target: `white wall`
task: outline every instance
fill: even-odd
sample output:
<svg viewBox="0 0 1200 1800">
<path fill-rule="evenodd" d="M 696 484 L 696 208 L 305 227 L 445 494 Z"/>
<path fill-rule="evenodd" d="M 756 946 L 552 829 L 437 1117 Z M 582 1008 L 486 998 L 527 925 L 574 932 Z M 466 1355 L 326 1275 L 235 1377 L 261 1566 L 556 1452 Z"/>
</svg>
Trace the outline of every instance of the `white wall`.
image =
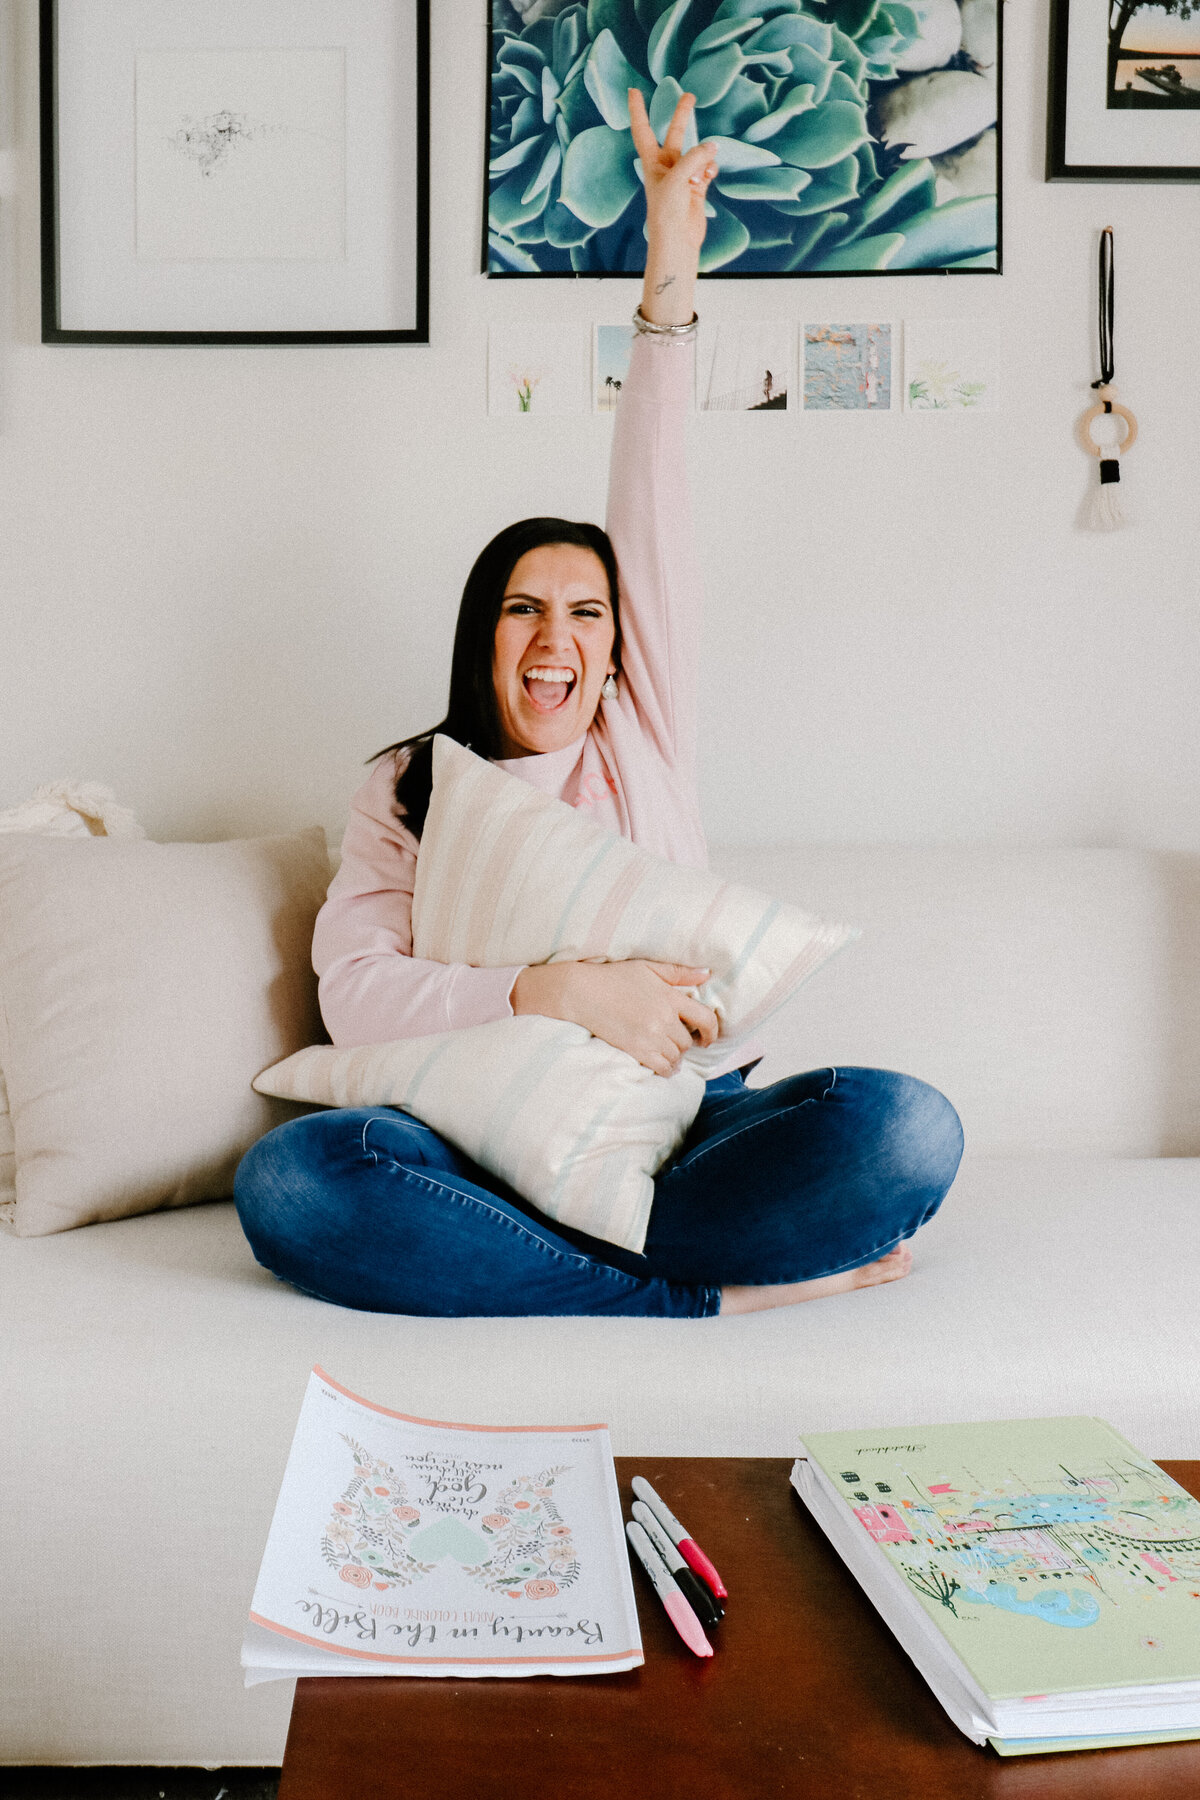
<svg viewBox="0 0 1200 1800">
<path fill-rule="evenodd" d="M 1191 186 L 1043 184 L 1047 6 L 1007 7 L 1004 277 L 706 283 L 699 304 L 709 318 L 987 317 L 998 322 L 1004 343 L 1004 411 L 995 415 L 708 417 L 692 423 L 692 460 L 709 594 L 705 668 L 704 804 L 712 840 L 1200 846 L 1200 715 L 1197 680 L 1200 191 Z M 488 321 L 627 319 L 636 283 L 488 282 L 477 272 L 486 49 L 485 0 L 433 0 L 432 346 L 254 348 L 49 346 L 39 344 L 35 0 L 4 0 L 0 25 L 0 221 L 6 265 L 0 304 L 0 807 L 63 773 L 106 779 L 159 838 L 216 837 L 323 823 L 336 842 L 365 756 L 440 715 L 458 591 L 475 552 L 496 528 L 531 511 L 601 517 L 608 420 L 489 420 L 484 409 Z M 1095 470 L 1072 436 L 1094 372 L 1094 231 L 1116 227 L 1118 385 L 1143 426 L 1122 487 L 1137 525 L 1112 537 L 1081 532 L 1075 521 Z"/>
</svg>

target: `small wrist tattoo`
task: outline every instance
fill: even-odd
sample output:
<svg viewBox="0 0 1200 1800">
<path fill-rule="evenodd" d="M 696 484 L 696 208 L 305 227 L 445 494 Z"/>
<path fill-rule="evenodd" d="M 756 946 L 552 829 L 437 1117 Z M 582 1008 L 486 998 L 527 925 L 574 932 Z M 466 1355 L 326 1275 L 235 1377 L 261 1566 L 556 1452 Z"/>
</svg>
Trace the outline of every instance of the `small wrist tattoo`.
<svg viewBox="0 0 1200 1800">
<path fill-rule="evenodd" d="M 675 279 L 674 275 L 669 275 L 655 287 L 654 291 L 656 296 L 661 295 L 668 287 L 674 283 Z"/>
</svg>

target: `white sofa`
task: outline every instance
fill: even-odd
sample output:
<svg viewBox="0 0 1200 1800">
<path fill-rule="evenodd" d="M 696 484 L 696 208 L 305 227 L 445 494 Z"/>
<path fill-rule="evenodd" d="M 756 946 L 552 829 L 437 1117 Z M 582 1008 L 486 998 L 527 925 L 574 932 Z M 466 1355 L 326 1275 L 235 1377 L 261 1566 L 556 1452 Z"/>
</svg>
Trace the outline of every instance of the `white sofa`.
<svg viewBox="0 0 1200 1800">
<path fill-rule="evenodd" d="M 267 1764 L 282 1760 L 291 1684 L 242 1689 L 238 1655 L 245 1616 L 307 1373 L 317 1361 L 353 1389 L 420 1416 L 502 1423 L 608 1419 L 617 1453 L 790 1455 L 803 1430 L 1071 1412 L 1103 1415 L 1152 1455 L 1200 1458 L 1200 856 L 1104 850 L 862 848 L 728 851 L 713 857 L 720 869 L 863 927 L 863 938 L 822 971 L 767 1033 L 770 1054 L 754 1080 L 829 1063 L 897 1067 L 940 1086 L 962 1115 L 968 1152 L 940 1215 L 915 1242 L 916 1272 L 902 1283 L 780 1312 L 700 1322 L 617 1320 L 438 1321 L 347 1312 L 291 1292 L 253 1262 L 230 1204 L 217 1203 L 29 1240 L 0 1235 L 0 1312 L 5 1345 L 0 1464 L 6 1554 L 0 1760 L 10 1763 Z"/>
</svg>

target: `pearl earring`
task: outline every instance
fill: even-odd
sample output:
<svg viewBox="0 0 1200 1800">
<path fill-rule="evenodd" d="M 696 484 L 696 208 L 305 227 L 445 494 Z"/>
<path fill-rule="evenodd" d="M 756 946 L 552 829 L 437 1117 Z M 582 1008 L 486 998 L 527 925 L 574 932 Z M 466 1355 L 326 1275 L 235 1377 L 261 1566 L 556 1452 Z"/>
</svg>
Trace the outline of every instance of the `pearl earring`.
<svg viewBox="0 0 1200 1800">
<path fill-rule="evenodd" d="M 611 700 L 617 698 L 618 694 L 617 684 L 614 675 L 610 673 L 606 678 L 601 690 L 601 694 L 604 699 Z"/>
</svg>

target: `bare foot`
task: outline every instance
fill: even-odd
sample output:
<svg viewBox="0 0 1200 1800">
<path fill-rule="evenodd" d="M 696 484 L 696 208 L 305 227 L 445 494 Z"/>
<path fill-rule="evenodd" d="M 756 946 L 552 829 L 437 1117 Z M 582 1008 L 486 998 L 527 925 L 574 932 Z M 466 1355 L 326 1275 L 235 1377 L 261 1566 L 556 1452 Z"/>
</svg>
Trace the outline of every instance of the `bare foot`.
<svg viewBox="0 0 1200 1800">
<path fill-rule="evenodd" d="M 912 1253 L 907 1243 L 901 1243 L 886 1255 L 874 1262 L 829 1276 L 799 1283 L 767 1286 L 727 1286 L 722 1289 L 720 1312 L 722 1316 L 776 1308 L 897 1280 L 907 1275 L 912 1268 Z"/>
</svg>

